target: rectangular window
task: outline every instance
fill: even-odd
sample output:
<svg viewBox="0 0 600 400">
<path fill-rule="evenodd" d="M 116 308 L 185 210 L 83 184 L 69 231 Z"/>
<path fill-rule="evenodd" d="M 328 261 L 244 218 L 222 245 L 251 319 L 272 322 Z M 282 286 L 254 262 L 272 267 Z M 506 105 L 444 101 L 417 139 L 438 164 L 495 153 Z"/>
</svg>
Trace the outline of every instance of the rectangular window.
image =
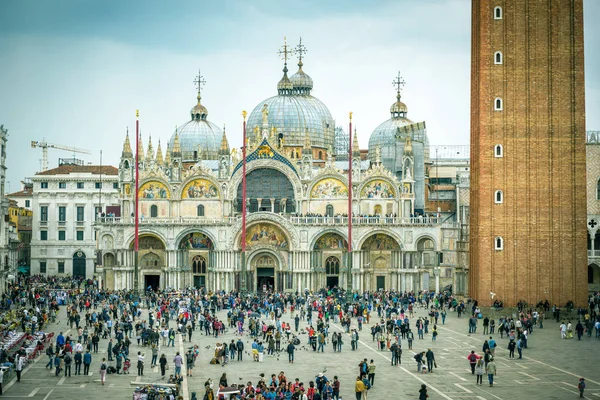
<svg viewBox="0 0 600 400">
<path fill-rule="evenodd" d="M 40 240 L 43 241 L 47 241 L 48 237 L 48 231 L 46 230 L 41 230 L 40 233 Z"/>
<path fill-rule="evenodd" d="M 65 262 L 63 261 L 59 261 L 58 264 L 58 273 L 60 274 L 64 273 L 65 266 Z"/>
<path fill-rule="evenodd" d="M 101 189 L 102 187 L 102 182 L 95 182 L 95 189 Z"/>
<path fill-rule="evenodd" d="M 25 200 L 25 207 L 30 207 L 30 200 Z"/>
<path fill-rule="evenodd" d="M 41 189 L 48 189 L 48 182 L 40 182 L 40 185 Z"/>
<path fill-rule="evenodd" d="M 64 206 L 59 206 L 58 211 L 58 221 L 61 222 L 65 222 L 66 220 L 66 207 Z"/>
<path fill-rule="evenodd" d="M 77 206 L 77 222 L 81 222 L 84 221 L 84 206 Z"/>
<path fill-rule="evenodd" d="M 119 189 L 119 184 L 118 182 L 114 182 L 113 185 L 113 189 Z"/>
<path fill-rule="evenodd" d="M 95 209 L 95 220 L 97 221 L 100 216 L 101 218 L 102 211 L 102 207 L 96 206 Z"/>
<path fill-rule="evenodd" d="M 40 209 L 40 221 L 48 221 L 48 207 L 46 206 L 41 206 Z"/>
<path fill-rule="evenodd" d="M 46 272 L 46 262 L 44 261 L 40 261 L 40 273 L 45 274 Z"/>
<path fill-rule="evenodd" d="M 78 230 L 76 234 L 76 237 L 77 241 L 83 241 L 84 239 L 84 231 L 80 230 Z"/>
<path fill-rule="evenodd" d="M 84 189 L 84 182 L 77 182 L 77 189 Z"/>
<path fill-rule="evenodd" d="M 66 239 L 66 231 L 64 230 L 59 230 L 58 233 L 58 240 L 61 241 L 65 241 Z"/>
<path fill-rule="evenodd" d="M 59 182 L 59 189 L 66 189 L 67 187 L 67 186 L 66 182 Z"/>
</svg>

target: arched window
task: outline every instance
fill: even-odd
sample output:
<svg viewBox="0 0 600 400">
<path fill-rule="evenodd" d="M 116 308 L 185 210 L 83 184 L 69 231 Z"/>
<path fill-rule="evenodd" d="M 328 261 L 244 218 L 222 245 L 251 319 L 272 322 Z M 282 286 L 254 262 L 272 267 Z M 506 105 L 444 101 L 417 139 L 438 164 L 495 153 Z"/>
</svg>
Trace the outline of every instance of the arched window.
<svg viewBox="0 0 600 400">
<path fill-rule="evenodd" d="M 318 154 L 318 159 L 321 160 L 323 159 L 322 151 L 319 151 Z"/>
<path fill-rule="evenodd" d="M 503 18 L 502 7 L 497 6 L 497 7 L 494 8 L 494 19 L 499 20 L 500 20 Z"/>
<path fill-rule="evenodd" d="M 194 274 L 206 274 L 207 265 L 206 264 L 206 259 L 202 256 L 195 256 L 192 261 L 193 273 Z"/>
<path fill-rule="evenodd" d="M 498 236 L 498 237 L 495 238 L 495 250 L 503 250 L 503 238 Z"/>
<path fill-rule="evenodd" d="M 329 204 L 326 207 L 326 215 L 329 217 L 333 217 L 334 213 L 334 209 L 333 205 Z"/>
<path fill-rule="evenodd" d="M 201 217 L 205 216 L 205 212 L 204 205 L 198 205 L 197 208 L 197 216 Z"/>
<path fill-rule="evenodd" d="M 152 205 L 150 208 L 150 216 L 153 217 L 157 217 L 158 215 L 158 209 L 157 205 Z"/>
<path fill-rule="evenodd" d="M 503 156 L 503 146 L 500 144 L 496 144 L 494 148 L 494 156 L 497 158 L 502 158 Z"/>
<path fill-rule="evenodd" d="M 494 109 L 497 111 L 503 110 L 503 102 L 501 98 L 496 98 L 494 101 Z"/>
<path fill-rule="evenodd" d="M 498 51 L 494 53 L 494 64 L 503 64 L 503 57 L 502 52 Z"/>
<path fill-rule="evenodd" d="M 500 190 L 496 190 L 495 193 L 495 203 L 498 204 L 502 204 L 503 202 L 503 192 Z"/>
<path fill-rule="evenodd" d="M 331 256 L 326 259 L 326 275 L 339 275 L 340 262 L 338 258 L 333 256 Z"/>
</svg>

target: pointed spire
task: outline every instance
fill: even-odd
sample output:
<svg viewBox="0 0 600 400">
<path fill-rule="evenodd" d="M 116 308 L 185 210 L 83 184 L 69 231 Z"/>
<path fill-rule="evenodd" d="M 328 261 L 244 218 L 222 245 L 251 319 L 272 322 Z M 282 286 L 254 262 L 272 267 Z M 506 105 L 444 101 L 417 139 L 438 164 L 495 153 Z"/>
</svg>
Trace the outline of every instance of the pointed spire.
<svg viewBox="0 0 600 400">
<path fill-rule="evenodd" d="M 138 156 L 138 161 L 141 162 L 145 161 L 144 151 L 142 138 L 141 129 L 140 131 L 138 141 L 139 141 L 138 148 L 139 153 Z"/>
<path fill-rule="evenodd" d="M 181 150 L 178 133 L 177 131 L 177 127 L 176 126 L 175 136 L 173 142 L 173 147 L 171 152 L 173 158 L 177 157 L 181 157 Z"/>
<path fill-rule="evenodd" d="M 311 141 L 308 129 L 309 128 L 305 128 L 304 146 L 305 149 L 310 149 L 311 147 Z"/>
<path fill-rule="evenodd" d="M 170 167 L 171 161 L 171 150 L 169 145 L 167 142 L 167 146 L 165 154 L 164 164 L 166 167 Z"/>
<path fill-rule="evenodd" d="M 223 133 L 221 142 L 220 153 L 223 154 L 229 154 L 229 146 L 226 134 L 226 129 L 224 124 L 223 129 Z"/>
<path fill-rule="evenodd" d="M 149 136 L 148 149 L 147 147 L 146 161 L 149 162 L 154 160 L 154 152 L 152 143 L 151 136 Z"/>
<path fill-rule="evenodd" d="M 278 91 L 280 95 L 291 94 L 292 88 L 293 90 L 293 85 L 289 79 L 287 75 L 288 70 L 287 65 L 287 61 L 289 57 L 295 50 L 290 49 L 287 44 L 286 37 L 284 37 L 284 44 L 278 52 L 284 61 L 284 66 L 283 70 L 284 74 L 282 78 L 278 84 Z"/>
<path fill-rule="evenodd" d="M 353 142 L 352 151 L 353 156 L 360 156 L 360 150 L 358 140 L 356 127 L 354 130 Z"/>
<path fill-rule="evenodd" d="M 123 147 L 122 154 L 122 158 L 129 158 L 133 157 L 133 154 L 131 146 L 128 132 L 128 128 L 127 127 L 127 132 L 125 140 Z"/>
<path fill-rule="evenodd" d="M 155 161 L 157 165 L 162 165 L 164 161 L 163 162 L 163 157 L 160 140 L 159 139 Z"/>
</svg>

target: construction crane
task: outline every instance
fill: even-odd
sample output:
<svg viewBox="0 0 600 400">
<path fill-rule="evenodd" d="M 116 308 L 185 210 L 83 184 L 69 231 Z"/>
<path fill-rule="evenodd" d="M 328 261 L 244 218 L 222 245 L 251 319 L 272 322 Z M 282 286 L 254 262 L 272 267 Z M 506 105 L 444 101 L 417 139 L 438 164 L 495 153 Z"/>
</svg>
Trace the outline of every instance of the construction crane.
<svg viewBox="0 0 600 400">
<path fill-rule="evenodd" d="M 46 171 L 48 168 L 48 148 L 52 148 L 69 151 L 76 153 L 87 154 L 91 154 L 91 151 L 68 146 L 50 143 L 43 141 L 31 141 L 31 148 L 42 148 L 42 171 Z"/>
</svg>

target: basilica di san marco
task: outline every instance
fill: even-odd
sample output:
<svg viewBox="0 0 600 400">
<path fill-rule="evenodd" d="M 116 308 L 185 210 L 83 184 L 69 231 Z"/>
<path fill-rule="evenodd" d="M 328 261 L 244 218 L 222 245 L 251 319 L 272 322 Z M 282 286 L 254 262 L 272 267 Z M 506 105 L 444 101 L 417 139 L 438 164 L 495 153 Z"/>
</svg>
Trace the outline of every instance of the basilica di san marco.
<svg viewBox="0 0 600 400">
<path fill-rule="evenodd" d="M 95 271 L 108 289 L 133 288 L 134 282 L 135 195 L 139 196 L 139 286 L 164 288 L 203 287 L 209 290 L 232 290 L 240 287 L 243 272 L 249 291 L 298 291 L 338 287 L 346 289 L 348 270 L 348 173 L 352 173 L 352 287 L 358 291 L 386 289 L 406 291 L 439 290 L 451 284 L 465 292 L 466 272 L 460 267 L 458 245 L 460 230 L 456 220 L 427 207 L 428 172 L 431 167 L 430 148 L 424 122 L 416 123 L 407 118 L 407 105 L 401 101 L 401 77 L 396 80 L 396 99 L 389 110 L 390 116 L 371 133 L 367 152 L 361 150 L 354 131 L 351 153 L 348 149 L 349 133 L 339 127 L 325 104 L 312 95 L 313 79 L 303 70 L 303 45 L 299 45 L 297 72 L 288 77 L 288 52 L 285 46 L 283 77 L 277 83 L 275 96 L 259 102 L 248 116 L 246 124 L 247 140 L 246 166 L 247 210 L 246 235 L 242 238 L 242 150 L 230 147 L 226 131 L 209 120 L 209 112 L 200 96 L 204 79 L 199 74 L 197 102 L 191 109 L 188 121 L 180 125 L 169 139 L 164 154 L 160 143 L 155 150 L 149 138 L 146 148 L 139 144 L 139 190 L 135 190 L 135 141 L 125 137 L 119 169 L 120 206 L 99 220 L 96 225 L 101 263 Z M 242 266 L 242 240 L 246 243 L 246 265 Z M 382 121 L 388 111 L 381 110 Z M 348 170 L 350 153 L 352 169 Z M 349 121 L 347 115 L 337 117 Z"/>
</svg>

